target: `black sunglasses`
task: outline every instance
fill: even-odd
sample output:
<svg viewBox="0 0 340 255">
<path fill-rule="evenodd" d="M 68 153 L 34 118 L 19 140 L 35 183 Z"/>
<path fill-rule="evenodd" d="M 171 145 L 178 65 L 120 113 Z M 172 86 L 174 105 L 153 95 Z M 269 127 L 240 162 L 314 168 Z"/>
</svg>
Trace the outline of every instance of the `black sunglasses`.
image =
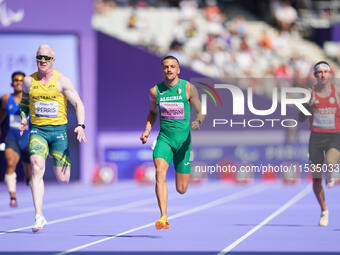
<svg viewBox="0 0 340 255">
<path fill-rule="evenodd" d="M 55 58 L 53 57 L 42 55 L 38 55 L 37 57 L 36 55 L 36 60 L 39 61 L 39 62 L 45 60 L 43 61 L 49 62 L 53 60 Z"/>
</svg>

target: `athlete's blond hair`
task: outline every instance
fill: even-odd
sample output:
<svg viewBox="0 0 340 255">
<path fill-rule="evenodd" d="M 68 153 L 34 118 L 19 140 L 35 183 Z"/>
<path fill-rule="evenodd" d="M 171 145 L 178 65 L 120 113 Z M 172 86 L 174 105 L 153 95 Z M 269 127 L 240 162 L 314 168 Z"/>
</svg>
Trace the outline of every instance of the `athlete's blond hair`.
<svg viewBox="0 0 340 255">
<path fill-rule="evenodd" d="M 39 45 L 39 46 L 37 50 L 37 52 L 40 50 L 45 49 L 49 49 L 51 52 L 53 57 L 55 57 L 55 54 L 53 48 L 47 44 L 43 44 Z"/>
</svg>

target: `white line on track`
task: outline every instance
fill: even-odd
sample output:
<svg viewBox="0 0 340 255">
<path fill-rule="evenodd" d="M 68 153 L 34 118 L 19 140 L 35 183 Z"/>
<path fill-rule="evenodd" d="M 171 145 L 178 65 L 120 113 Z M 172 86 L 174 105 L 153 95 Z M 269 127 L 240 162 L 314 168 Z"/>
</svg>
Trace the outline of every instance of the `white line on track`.
<svg viewBox="0 0 340 255">
<path fill-rule="evenodd" d="M 223 197 L 215 200 L 196 207 L 192 208 L 176 214 L 168 218 L 169 220 L 181 217 L 208 209 L 229 202 L 249 196 L 254 195 L 264 190 L 266 186 L 262 184 L 257 185 L 246 189 L 242 189 L 244 190 Z M 114 239 L 118 237 L 150 227 L 154 226 L 154 222 L 153 222 L 125 231 L 113 236 L 108 237 L 92 242 L 58 253 L 53 255 L 63 255 L 78 251 L 91 246 L 110 240 Z"/>
<path fill-rule="evenodd" d="M 49 225 L 77 219 L 93 216 L 112 212 L 116 211 L 120 211 L 126 209 L 132 209 L 130 208 L 146 205 L 155 202 L 155 198 L 154 197 L 146 199 L 121 205 L 98 210 L 92 212 L 84 213 L 68 217 L 66 217 L 59 219 L 50 221 L 45 225 Z M 19 228 L 2 232 L 0 232 L 0 236 L 1 235 L 8 233 L 15 232 L 28 229 L 30 229 L 34 226 L 27 226 Z"/>
<path fill-rule="evenodd" d="M 99 195 L 103 194 L 107 192 L 112 192 L 129 189 L 136 187 L 136 185 L 132 182 L 130 183 L 123 183 L 118 186 L 113 185 L 111 186 L 100 186 L 97 188 L 90 187 L 90 192 L 81 184 L 76 183 L 66 184 L 51 184 L 45 185 L 45 193 L 47 193 L 46 199 L 49 200 L 54 201 L 61 198 L 60 193 L 60 189 L 74 189 L 83 196 L 91 196 L 96 194 Z M 17 197 L 19 200 L 19 204 L 30 203 L 32 200 L 31 190 L 29 186 L 25 186 L 24 189 L 17 190 Z M 0 193 L 0 202 L 4 204 L 4 199 L 6 204 L 9 199 L 8 192 L 4 193 Z M 82 193 L 86 191 L 86 194 Z M 69 199 L 75 199 L 74 197 Z M 12 208 L 12 212 L 14 211 Z"/>
<path fill-rule="evenodd" d="M 264 226 L 276 217 L 282 213 L 290 207 L 299 201 L 312 191 L 311 187 L 311 183 L 301 191 L 282 206 L 270 215 L 256 226 L 249 231 L 231 244 L 224 249 L 220 252 L 219 251 L 218 255 L 222 255 L 227 253 L 229 252 L 238 245 L 258 230 Z"/>
<path fill-rule="evenodd" d="M 85 203 L 98 202 L 118 198 L 131 197 L 132 192 L 135 191 L 140 191 L 140 187 L 132 189 L 130 188 L 126 188 L 117 190 L 117 193 L 113 194 L 109 191 L 104 194 L 96 194 L 89 196 L 67 200 L 51 203 L 46 204 L 43 208 L 44 210 L 54 208 L 64 207 L 64 206 L 80 204 Z M 21 208 L 14 210 L 7 210 L 9 211 L 0 212 L 0 216 L 12 215 L 17 214 L 29 212 L 34 212 L 33 202 L 32 201 L 32 206 L 23 208 Z"/>
<path fill-rule="evenodd" d="M 155 197 L 153 196 L 154 197 L 138 201 L 136 202 L 131 202 L 124 204 L 107 208 L 102 209 L 76 215 L 63 218 L 51 221 L 50 221 L 45 225 L 49 225 L 83 218 L 112 212 L 125 210 L 141 206 L 155 203 Z M 213 191 L 223 187 L 222 185 L 215 185 L 211 186 L 208 186 L 208 188 L 203 188 L 196 192 L 192 192 L 191 194 L 186 196 L 187 197 Z M 14 229 L 0 232 L 0 235 L 30 229 L 34 226 L 31 225 Z M 169 200 L 171 200 L 173 196 L 176 193 L 171 193 L 173 194 L 169 194 Z"/>
</svg>

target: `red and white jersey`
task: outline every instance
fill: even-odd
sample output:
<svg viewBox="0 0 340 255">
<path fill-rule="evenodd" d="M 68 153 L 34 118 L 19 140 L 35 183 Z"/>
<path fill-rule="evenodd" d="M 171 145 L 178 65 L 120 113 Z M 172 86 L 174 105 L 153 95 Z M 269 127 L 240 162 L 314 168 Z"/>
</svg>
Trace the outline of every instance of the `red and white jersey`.
<svg viewBox="0 0 340 255">
<path fill-rule="evenodd" d="M 339 105 L 337 101 L 335 87 L 333 83 L 331 86 L 331 94 L 327 97 L 324 98 L 320 97 L 315 93 L 315 101 L 312 107 L 312 116 L 310 116 L 310 130 L 314 132 L 331 133 L 340 132 L 340 110 Z"/>
</svg>

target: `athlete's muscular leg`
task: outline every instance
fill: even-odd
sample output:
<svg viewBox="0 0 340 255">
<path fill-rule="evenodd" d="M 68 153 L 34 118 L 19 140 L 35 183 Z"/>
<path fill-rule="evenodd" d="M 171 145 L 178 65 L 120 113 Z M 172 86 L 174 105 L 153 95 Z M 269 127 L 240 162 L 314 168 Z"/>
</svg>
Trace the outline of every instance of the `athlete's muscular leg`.
<svg viewBox="0 0 340 255">
<path fill-rule="evenodd" d="M 326 161 L 328 165 L 330 164 L 334 165 L 338 164 L 340 155 L 340 153 L 337 149 L 333 148 L 332 148 L 328 150 L 326 154 Z"/>
<path fill-rule="evenodd" d="M 191 166 L 190 159 L 191 149 L 190 136 L 188 136 L 188 138 L 176 152 L 173 160 L 176 171 L 176 189 L 178 193 L 183 194 L 186 192 L 188 186 L 190 174 L 190 170 Z"/>
<path fill-rule="evenodd" d="M 53 163 L 53 167 L 57 180 L 61 183 L 68 183 L 70 179 L 71 164 L 69 151 L 66 131 L 61 133 L 61 130 L 50 145 L 50 155 L 52 159 Z"/>
<path fill-rule="evenodd" d="M 325 199 L 324 190 L 322 186 L 322 178 L 313 178 L 313 190 L 316 197 L 320 206 L 322 211 L 324 211 L 328 210 L 327 205 L 326 207 Z"/>
<path fill-rule="evenodd" d="M 6 173 L 5 178 L 11 198 L 15 198 L 16 184 L 16 176 L 15 172 L 18 161 L 19 163 L 20 157 L 16 151 L 11 148 L 7 148 L 5 151 L 5 156 L 7 163 Z"/>
<path fill-rule="evenodd" d="M 69 166 L 54 166 L 54 170 L 57 180 L 62 183 L 68 183 L 70 179 L 70 175 L 71 167 Z"/>
<path fill-rule="evenodd" d="M 183 194 L 186 192 L 188 186 L 190 174 L 185 174 L 177 172 L 176 173 L 176 189 L 178 193 Z"/>
<path fill-rule="evenodd" d="M 340 153 L 337 149 L 333 148 L 330 148 L 326 153 L 326 162 L 328 166 L 328 170 L 326 174 L 328 179 L 330 180 L 332 178 L 333 174 L 333 172 L 338 170 L 340 168 L 338 168 Z M 332 187 L 334 184 L 334 179 L 333 181 L 327 184 L 327 187 Z"/>
<path fill-rule="evenodd" d="M 44 183 L 43 178 L 45 170 L 45 160 L 42 156 L 38 155 L 33 155 L 30 157 L 32 168 L 32 174 L 31 187 L 34 205 L 36 213 L 42 215 L 42 210 L 44 191 Z"/>
<path fill-rule="evenodd" d="M 168 192 L 166 182 L 166 176 L 169 165 L 168 164 L 163 158 L 155 158 L 154 161 L 155 166 L 156 170 L 156 184 L 155 189 L 157 197 L 159 208 L 160 208 L 161 216 L 167 216 L 167 206 Z"/>
<path fill-rule="evenodd" d="M 6 174 L 10 174 L 14 173 L 18 162 L 19 162 L 20 158 L 20 157 L 16 151 L 11 148 L 7 148 L 5 151 L 5 155 L 7 163 L 7 165 Z"/>
<path fill-rule="evenodd" d="M 31 180 L 32 176 L 32 165 L 29 163 L 23 163 L 25 173 L 26 177 L 27 178 Z"/>
</svg>

